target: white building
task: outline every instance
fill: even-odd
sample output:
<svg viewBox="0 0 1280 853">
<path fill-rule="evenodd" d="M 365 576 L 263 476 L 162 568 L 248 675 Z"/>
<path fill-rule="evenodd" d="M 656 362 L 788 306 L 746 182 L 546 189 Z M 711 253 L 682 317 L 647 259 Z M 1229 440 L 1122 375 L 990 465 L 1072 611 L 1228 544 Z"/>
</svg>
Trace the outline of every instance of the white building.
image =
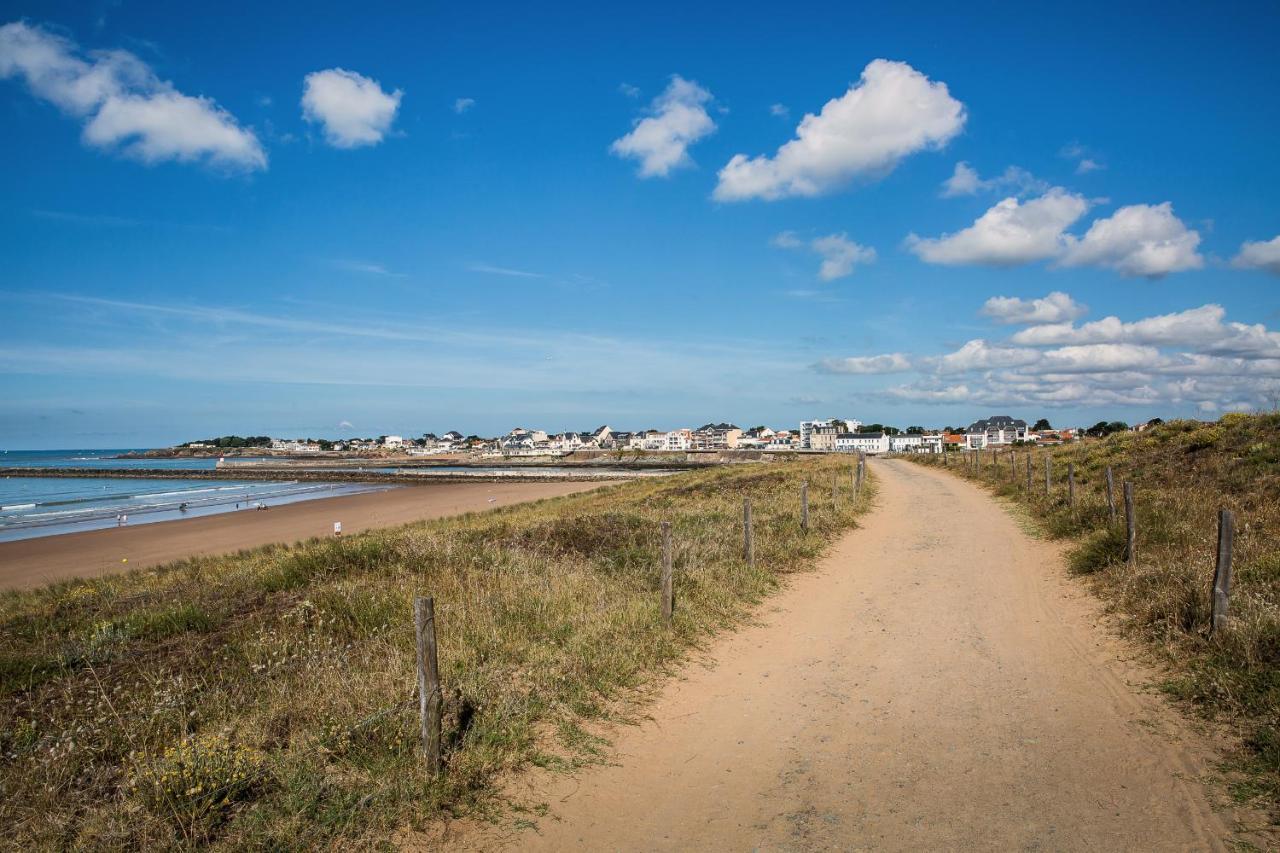
<svg viewBox="0 0 1280 853">
<path fill-rule="evenodd" d="M 835 448 L 837 452 L 854 453 L 860 452 L 872 455 L 890 452 L 890 437 L 881 431 L 876 433 L 848 433 L 837 436 L 835 440 Z"/>
<path fill-rule="evenodd" d="M 924 441 L 924 436 L 920 434 L 899 434 L 889 436 L 889 440 L 890 452 L 898 453 L 909 452 L 922 452 Z"/>
<path fill-rule="evenodd" d="M 404 447 L 405 442 L 402 436 L 394 435 L 389 435 L 382 438 L 382 446 L 389 449 L 399 449 Z"/>
<path fill-rule="evenodd" d="M 971 450 L 981 449 L 993 446 L 1009 445 L 1017 441 L 1025 441 L 1028 437 L 1028 427 L 1025 421 L 1005 415 L 999 415 L 977 421 L 970 425 L 966 431 L 966 447 Z"/>
<path fill-rule="evenodd" d="M 799 441 L 799 449 L 818 449 L 813 446 L 813 435 L 820 430 L 824 436 L 831 434 L 832 429 L 836 435 L 847 433 L 853 433 L 862 427 L 862 422 L 855 419 L 828 418 L 830 419 L 804 421 L 800 422 Z M 831 449 L 825 446 L 820 449 Z M 828 444 L 824 440 L 823 445 Z"/>
</svg>

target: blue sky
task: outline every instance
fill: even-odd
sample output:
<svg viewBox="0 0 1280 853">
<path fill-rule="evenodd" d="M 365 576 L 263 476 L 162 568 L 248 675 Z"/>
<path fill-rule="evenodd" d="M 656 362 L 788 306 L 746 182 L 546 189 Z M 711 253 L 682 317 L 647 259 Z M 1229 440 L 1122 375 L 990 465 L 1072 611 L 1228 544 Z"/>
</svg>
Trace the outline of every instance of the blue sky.
<svg viewBox="0 0 1280 853">
<path fill-rule="evenodd" d="M 311 435 L 503 431 L 517 424 L 554 428 L 695 426 L 712 419 L 786 426 L 814 415 L 943 426 L 998 412 L 1071 424 L 1273 407 L 1280 390 L 1280 209 L 1278 7 L 1272 4 L 1085 4 L 1035 11 L 998 4 L 911 7 L 648 4 L 642 13 L 601 13 L 597 5 L 462 4 L 406 10 L 399 3 L 317 11 L 313 4 L 224 4 L 204 10 L 124 2 L 6 3 L 0 21 L 0 270 L 0 447 L 140 446 L 229 432 Z"/>
</svg>

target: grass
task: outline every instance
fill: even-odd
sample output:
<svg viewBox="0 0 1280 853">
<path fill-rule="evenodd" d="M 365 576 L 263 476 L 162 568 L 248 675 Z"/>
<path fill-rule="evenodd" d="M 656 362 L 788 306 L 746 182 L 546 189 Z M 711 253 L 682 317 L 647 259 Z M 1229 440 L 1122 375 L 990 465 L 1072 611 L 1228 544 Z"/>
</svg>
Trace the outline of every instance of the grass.
<svg viewBox="0 0 1280 853">
<path fill-rule="evenodd" d="M 807 569 L 868 505 L 870 487 L 857 502 L 850 499 L 848 459 L 798 459 L 685 473 L 537 503 L 363 534 L 180 562 L 154 570 L 76 581 L 0 597 L 0 823 L 6 830 L 0 845 L 16 848 L 367 848 L 400 828 L 420 828 L 442 814 L 492 804 L 495 778 L 526 766 L 570 767 L 598 756 L 600 745 L 581 725 L 623 707 L 713 632 L 735 625 L 790 572 Z M 447 773 L 434 781 L 424 771 L 417 738 L 412 603 L 415 593 L 435 596 L 446 713 Z M 677 598 L 674 625 L 663 627 L 659 601 L 659 523 L 673 522 Z M 757 567 L 741 559 L 742 497 L 753 500 Z M 810 480 L 811 530 L 798 529 L 798 484 Z M 843 499 L 833 508 L 832 473 L 839 474 Z"/>
<path fill-rule="evenodd" d="M 1280 817 L 1280 413 L 1258 415 L 1228 414 L 1215 424 L 1178 420 L 1138 433 L 1127 432 L 1048 450 L 1013 449 L 1016 477 L 1006 450 L 991 465 L 989 453 L 976 468 L 954 453 L 948 460 L 952 472 L 984 483 L 997 492 L 1023 503 L 1044 533 L 1073 541 L 1068 557 L 1071 570 L 1090 578 L 1103 598 L 1131 631 L 1146 639 L 1168 665 L 1167 693 L 1193 704 L 1201 713 L 1232 726 L 1239 734 L 1236 793 Z M 1219 508 L 1231 509 L 1237 516 L 1229 628 L 1214 635 L 1211 629 L 1211 600 Z M 1122 482 L 1133 482 L 1137 524 L 1136 567 L 1125 564 Z M 1105 496 L 1105 470 L 1112 467 L 1119 521 L 1112 524 Z M 1066 480 L 1069 463 L 1075 467 L 1075 503 L 1069 506 Z M 1047 495 L 1044 486 L 1044 459 L 1049 459 L 1054 484 Z M 1032 489 L 1026 492 L 1026 458 L 1034 459 Z M 940 465 L 939 458 L 912 457 L 923 464 Z"/>
</svg>

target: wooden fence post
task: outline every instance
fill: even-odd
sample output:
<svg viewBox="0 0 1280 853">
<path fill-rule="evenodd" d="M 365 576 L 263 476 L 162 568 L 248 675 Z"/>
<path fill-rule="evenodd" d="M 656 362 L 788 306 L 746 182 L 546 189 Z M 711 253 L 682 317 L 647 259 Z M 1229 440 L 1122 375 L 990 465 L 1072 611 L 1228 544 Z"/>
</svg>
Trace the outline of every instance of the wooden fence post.
<svg viewBox="0 0 1280 853">
<path fill-rule="evenodd" d="M 860 452 L 857 467 L 857 473 L 855 487 L 855 497 L 860 496 L 862 486 L 865 475 L 865 458 Z"/>
<path fill-rule="evenodd" d="M 1074 480 L 1074 462 L 1068 462 L 1067 476 L 1068 484 L 1068 506 L 1073 508 L 1074 504 L 1075 481 Z"/>
<path fill-rule="evenodd" d="M 671 523 L 664 520 L 661 524 L 662 540 L 662 567 L 661 582 L 662 612 L 665 624 L 670 626 L 672 620 L 674 607 L 673 596 L 673 573 Z"/>
<path fill-rule="evenodd" d="M 743 513 L 744 559 L 749 569 L 754 567 L 754 556 L 752 522 L 752 510 L 750 498 L 744 498 Z"/>
<path fill-rule="evenodd" d="M 1110 524 L 1115 524 L 1117 513 L 1114 491 L 1114 485 L 1113 474 L 1111 466 L 1107 466 L 1105 471 L 1106 499 L 1108 507 Z"/>
<path fill-rule="evenodd" d="M 1123 485 L 1123 494 L 1126 523 L 1126 540 L 1125 561 L 1131 567 L 1136 567 L 1136 522 L 1133 495 L 1133 487 L 1131 482 L 1125 481 Z"/>
<path fill-rule="evenodd" d="M 441 752 L 441 738 L 443 699 L 439 678 L 433 597 L 415 597 L 414 608 L 417 660 L 417 675 L 420 711 L 420 729 L 425 759 L 429 772 L 433 777 L 439 775 L 442 769 Z"/>
<path fill-rule="evenodd" d="M 1046 453 L 1045 458 L 1045 466 L 1044 470 L 1045 474 L 1045 494 L 1048 495 L 1051 491 L 1051 456 Z"/>
<path fill-rule="evenodd" d="M 1033 454 L 1028 452 L 1026 460 L 1026 491 L 1029 499 L 1033 489 Z"/>
<path fill-rule="evenodd" d="M 833 509 L 838 508 L 839 503 L 838 482 L 837 473 L 833 471 L 831 478 L 832 503 Z"/>
<path fill-rule="evenodd" d="M 808 532 L 809 526 L 808 486 L 806 480 L 801 483 L 801 491 L 800 495 L 801 501 L 801 529 Z"/>
<path fill-rule="evenodd" d="M 1016 452 L 1011 450 L 1009 454 L 1011 474 L 1011 480 L 1016 483 L 1017 475 Z"/>
<path fill-rule="evenodd" d="M 1228 622 L 1230 591 L 1232 576 L 1232 557 L 1234 534 L 1234 515 L 1230 510 L 1220 509 L 1219 514 L 1217 550 L 1213 589 L 1211 633 L 1216 633 L 1225 629 Z"/>
</svg>

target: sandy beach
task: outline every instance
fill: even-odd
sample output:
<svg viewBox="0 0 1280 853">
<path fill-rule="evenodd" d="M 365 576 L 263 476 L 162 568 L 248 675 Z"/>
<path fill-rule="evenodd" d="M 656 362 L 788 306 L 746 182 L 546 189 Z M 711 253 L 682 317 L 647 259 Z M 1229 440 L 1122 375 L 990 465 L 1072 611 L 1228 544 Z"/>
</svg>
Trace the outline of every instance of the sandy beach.
<svg viewBox="0 0 1280 853">
<path fill-rule="evenodd" d="M 0 543 L 0 589 L 25 589 L 68 578 L 94 576 L 116 571 L 153 566 L 191 556 L 226 553 L 279 542 L 291 542 L 332 534 L 334 521 L 341 521 L 344 536 L 370 529 L 486 509 L 599 488 L 599 482 L 550 482 L 546 483 L 457 483 L 402 487 L 380 492 L 311 500 L 275 507 L 265 512 L 246 510 L 205 517 L 67 534 Z"/>
</svg>

